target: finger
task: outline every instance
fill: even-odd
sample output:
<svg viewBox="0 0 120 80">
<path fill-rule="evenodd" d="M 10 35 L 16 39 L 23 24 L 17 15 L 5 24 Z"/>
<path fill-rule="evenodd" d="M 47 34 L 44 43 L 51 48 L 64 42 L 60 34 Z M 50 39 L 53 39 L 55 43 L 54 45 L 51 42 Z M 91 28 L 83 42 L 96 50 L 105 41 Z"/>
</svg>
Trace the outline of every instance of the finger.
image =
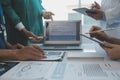
<svg viewBox="0 0 120 80">
<path fill-rule="evenodd" d="M 99 5 L 95 0 L 94 4 L 95 2 L 96 7 L 99 7 Z"/>
<path fill-rule="evenodd" d="M 34 48 L 31 53 L 32 56 L 45 57 L 45 55 L 43 54 L 44 53 L 39 50 L 35 48 Z"/>
<path fill-rule="evenodd" d="M 22 44 L 17 44 L 17 48 L 20 49 L 24 48 L 26 46 L 20 45 Z"/>
<path fill-rule="evenodd" d="M 49 11 L 50 15 L 56 15 L 54 13 L 50 12 Z"/>
<path fill-rule="evenodd" d="M 32 45 L 34 46 L 32 46 L 35 53 L 38 53 L 33 55 L 35 55 L 42 56 L 40 55 L 45 55 L 43 49 L 42 49 L 38 46 Z"/>
<path fill-rule="evenodd" d="M 98 26 L 93 26 L 94 30 L 94 31 L 99 30 L 100 30 L 102 29 Z"/>
<path fill-rule="evenodd" d="M 43 36 L 38 36 L 37 38 L 29 37 L 29 40 L 34 43 L 42 41 L 40 40 L 43 39 Z"/>
<path fill-rule="evenodd" d="M 29 32 L 29 39 L 32 38 L 38 39 L 38 37 L 31 32 Z"/>
<path fill-rule="evenodd" d="M 31 39 L 33 40 L 29 40 L 33 43 L 37 43 L 41 41 L 41 39 L 39 40 Z"/>
<path fill-rule="evenodd" d="M 94 26 L 92 26 L 89 31 L 90 32 L 94 31 Z"/>
<path fill-rule="evenodd" d="M 95 5 L 93 3 L 91 6 L 92 11 Z"/>
<path fill-rule="evenodd" d="M 100 9 L 100 6 L 99 5 L 95 0 L 94 5 L 95 5 L 95 9 Z"/>
<path fill-rule="evenodd" d="M 37 49 L 43 53 L 44 55 L 44 50 L 38 46 L 34 45 L 32 46 Z"/>
<path fill-rule="evenodd" d="M 51 12 L 47 12 L 49 16 L 50 15 L 54 15 L 55 14 Z"/>
<path fill-rule="evenodd" d="M 111 51 L 112 50 L 112 46 L 110 49 L 109 47 L 111 46 L 105 45 L 104 42 L 101 46 L 108 54 L 110 50 Z"/>
<path fill-rule="evenodd" d="M 109 43 L 107 42 L 103 42 L 103 45 L 109 48 L 112 48 L 114 44 Z"/>
<path fill-rule="evenodd" d="M 88 31 L 91 32 L 96 31 L 97 27 L 96 26 L 92 26 L 92 28 Z"/>
</svg>

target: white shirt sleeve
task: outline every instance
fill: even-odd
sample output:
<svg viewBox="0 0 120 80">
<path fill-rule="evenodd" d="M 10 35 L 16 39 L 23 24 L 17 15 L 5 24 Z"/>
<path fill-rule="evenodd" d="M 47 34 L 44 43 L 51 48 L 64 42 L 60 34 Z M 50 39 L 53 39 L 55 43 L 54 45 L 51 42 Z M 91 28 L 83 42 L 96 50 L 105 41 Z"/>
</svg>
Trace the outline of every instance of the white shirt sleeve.
<svg viewBox="0 0 120 80">
<path fill-rule="evenodd" d="M 103 0 L 102 4 L 102 8 L 105 14 L 107 23 L 111 25 L 112 24 L 116 23 L 120 23 L 120 9 L 119 11 L 120 7 L 120 0 L 114 0 L 116 1 L 112 0 Z"/>
<path fill-rule="evenodd" d="M 15 26 L 20 32 L 24 27 L 25 29 L 25 27 L 21 21 L 20 23 L 19 23 Z"/>
<path fill-rule="evenodd" d="M 42 13 L 47 11 L 44 9 L 43 8 Z"/>
</svg>

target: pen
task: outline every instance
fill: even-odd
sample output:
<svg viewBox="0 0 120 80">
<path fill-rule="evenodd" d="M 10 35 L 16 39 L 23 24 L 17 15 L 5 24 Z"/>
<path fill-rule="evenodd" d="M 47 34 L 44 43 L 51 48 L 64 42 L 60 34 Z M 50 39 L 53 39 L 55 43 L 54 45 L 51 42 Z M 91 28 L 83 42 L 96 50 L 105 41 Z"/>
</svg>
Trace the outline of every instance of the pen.
<svg viewBox="0 0 120 80">
<path fill-rule="evenodd" d="M 97 32 L 108 31 L 116 29 L 117 28 L 108 28 L 110 29 L 100 30 L 99 30 L 91 32 L 85 33 L 86 34 L 96 33 Z"/>
</svg>

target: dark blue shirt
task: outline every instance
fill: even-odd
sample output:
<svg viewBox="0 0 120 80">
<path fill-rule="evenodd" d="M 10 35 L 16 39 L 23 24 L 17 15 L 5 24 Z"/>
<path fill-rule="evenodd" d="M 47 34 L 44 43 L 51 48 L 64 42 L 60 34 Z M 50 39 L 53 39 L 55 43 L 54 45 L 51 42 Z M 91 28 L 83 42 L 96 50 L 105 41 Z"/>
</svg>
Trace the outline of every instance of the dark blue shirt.
<svg viewBox="0 0 120 80">
<path fill-rule="evenodd" d="M 5 49 L 6 47 L 4 35 L 4 31 L 5 27 L 3 16 L 2 6 L 0 4 L 0 49 Z"/>
</svg>

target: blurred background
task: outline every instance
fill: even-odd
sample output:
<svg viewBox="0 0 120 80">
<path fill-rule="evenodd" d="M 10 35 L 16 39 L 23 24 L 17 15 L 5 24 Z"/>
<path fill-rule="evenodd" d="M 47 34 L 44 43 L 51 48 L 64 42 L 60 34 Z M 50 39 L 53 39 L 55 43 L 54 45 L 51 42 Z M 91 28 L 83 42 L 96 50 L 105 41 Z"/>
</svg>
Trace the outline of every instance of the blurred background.
<svg viewBox="0 0 120 80">
<path fill-rule="evenodd" d="M 82 7 L 90 8 L 91 4 L 95 2 L 93 1 L 95 1 L 101 5 L 101 0 L 42 0 L 42 3 L 45 9 L 49 11 L 53 11 L 51 12 L 55 13 L 55 16 L 53 16 L 54 21 L 55 20 L 82 20 L 82 33 L 88 32 L 90 28 L 92 25 L 96 25 L 101 26 L 99 21 L 95 21 L 97 20 L 90 18 L 92 17 L 86 16 L 84 15 L 76 12 L 71 9 Z M 82 41 L 86 43 L 89 41 L 86 39 L 85 39 Z"/>
</svg>

